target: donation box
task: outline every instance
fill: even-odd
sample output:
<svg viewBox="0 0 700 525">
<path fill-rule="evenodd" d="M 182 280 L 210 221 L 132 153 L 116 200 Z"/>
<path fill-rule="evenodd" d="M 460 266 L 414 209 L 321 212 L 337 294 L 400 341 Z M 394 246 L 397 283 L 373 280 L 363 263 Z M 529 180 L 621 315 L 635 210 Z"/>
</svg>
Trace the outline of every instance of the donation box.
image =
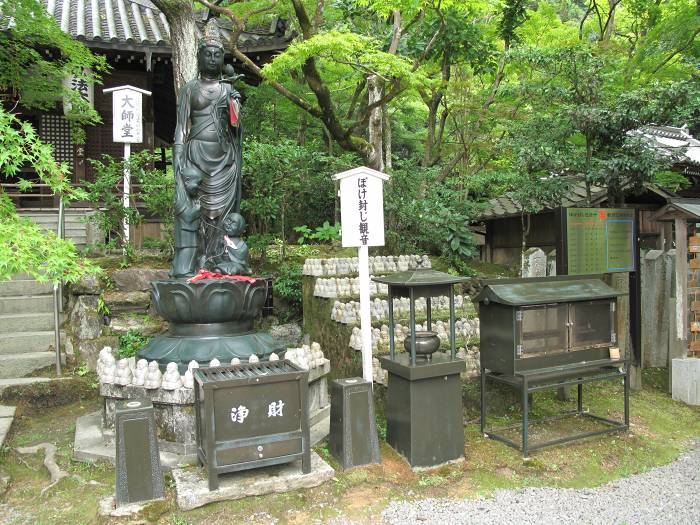
<svg viewBox="0 0 700 525">
<path fill-rule="evenodd" d="M 310 449 L 308 407 L 308 372 L 285 360 L 279 361 L 195 369 L 195 401 L 197 430 L 198 459 L 207 471 L 210 491 L 218 488 L 218 478 L 220 474 L 301 460 L 303 473 L 310 473 Z"/>
</svg>

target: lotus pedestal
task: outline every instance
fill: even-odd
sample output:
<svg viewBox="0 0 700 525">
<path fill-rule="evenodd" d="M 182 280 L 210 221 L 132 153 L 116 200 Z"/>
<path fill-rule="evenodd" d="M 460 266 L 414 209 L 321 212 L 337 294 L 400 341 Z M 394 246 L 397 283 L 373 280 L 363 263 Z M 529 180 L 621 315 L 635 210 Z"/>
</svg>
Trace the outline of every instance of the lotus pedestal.
<svg viewBox="0 0 700 525">
<path fill-rule="evenodd" d="M 157 361 L 163 369 L 170 361 L 178 363 L 181 373 L 185 371 L 189 362 L 194 360 L 200 363 L 208 363 L 215 358 L 224 364 L 229 363 L 234 356 L 245 362 L 252 354 L 264 361 L 272 352 L 285 352 L 285 346 L 267 333 L 253 331 L 253 321 L 260 313 L 267 297 L 267 283 L 263 279 L 253 282 L 230 280 L 205 279 L 194 283 L 188 283 L 183 280 L 155 281 L 151 283 L 153 303 L 158 313 L 170 323 L 169 331 L 155 338 L 138 352 L 138 358 Z"/>
</svg>

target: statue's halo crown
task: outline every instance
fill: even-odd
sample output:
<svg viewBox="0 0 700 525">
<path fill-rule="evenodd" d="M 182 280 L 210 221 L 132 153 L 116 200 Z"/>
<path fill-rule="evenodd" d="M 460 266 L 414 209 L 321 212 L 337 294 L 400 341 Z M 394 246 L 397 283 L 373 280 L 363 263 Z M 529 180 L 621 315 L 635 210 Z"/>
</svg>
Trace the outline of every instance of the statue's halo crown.
<svg viewBox="0 0 700 525">
<path fill-rule="evenodd" d="M 224 49 L 223 41 L 221 36 L 221 32 L 216 18 L 212 18 L 205 25 L 203 38 L 199 42 L 199 48 L 201 49 L 207 47 L 216 47 L 222 49 Z"/>
</svg>

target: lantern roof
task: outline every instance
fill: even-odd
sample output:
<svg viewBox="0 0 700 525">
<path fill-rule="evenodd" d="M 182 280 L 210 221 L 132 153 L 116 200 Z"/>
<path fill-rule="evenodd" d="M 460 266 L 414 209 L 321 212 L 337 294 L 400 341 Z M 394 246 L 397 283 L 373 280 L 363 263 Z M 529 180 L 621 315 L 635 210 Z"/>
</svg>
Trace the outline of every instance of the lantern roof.
<svg viewBox="0 0 700 525">
<path fill-rule="evenodd" d="M 386 276 L 373 278 L 374 281 L 392 286 L 413 287 L 417 287 L 443 285 L 451 285 L 471 280 L 467 277 L 457 276 L 431 269 L 415 269 L 391 274 Z"/>
</svg>

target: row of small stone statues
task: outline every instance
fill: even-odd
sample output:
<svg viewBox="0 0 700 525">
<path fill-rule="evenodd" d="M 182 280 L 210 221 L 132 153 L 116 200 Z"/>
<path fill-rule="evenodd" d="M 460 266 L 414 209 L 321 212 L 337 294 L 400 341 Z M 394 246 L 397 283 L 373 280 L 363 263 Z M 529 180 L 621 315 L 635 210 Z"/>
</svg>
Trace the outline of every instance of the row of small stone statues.
<svg viewBox="0 0 700 525">
<path fill-rule="evenodd" d="M 462 318 L 455 321 L 455 334 L 457 339 L 461 338 L 467 341 L 477 341 L 480 337 L 480 333 L 479 318 L 470 319 L 466 318 Z M 385 324 L 378 328 L 372 328 L 372 345 L 373 351 L 384 350 L 388 351 L 389 345 L 389 326 Z M 410 336 L 410 327 L 399 324 L 395 324 L 394 333 L 396 348 L 397 351 L 402 351 L 404 340 Z M 432 322 L 432 330 L 436 332 L 441 341 L 445 342 L 449 341 L 449 322 L 437 321 Z M 362 342 L 361 331 L 359 327 L 354 327 L 350 336 L 349 347 L 359 351 L 362 351 Z M 416 324 L 416 331 L 427 331 L 427 321 L 421 324 Z"/>
<path fill-rule="evenodd" d="M 184 375 L 180 375 L 177 364 L 173 362 L 167 364 L 165 374 L 161 372 L 157 362 L 140 359 L 134 363 L 135 359 L 125 358 L 116 360 L 110 347 L 104 347 L 100 352 L 96 370 L 101 383 L 108 384 L 141 386 L 148 389 L 176 390 L 180 388 L 194 389 L 193 369 L 201 367 L 197 361 L 190 361 L 188 368 Z M 305 344 L 300 348 L 291 348 L 286 350 L 284 358 L 306 370 L 325 365 L 324 355 L 319 344 L 314 342 L 311 346 Z M 209 362 L 208 367 L 214 367 L 221 366 L 221 362 L 215 358 Z M 259 363 L 259 358 L 252 354 L 247 363 Z M 279 356 L 273 352 L 269 357 L 269 361 L 279 361 Z M 230 365 L 240 365 L 241 361 L 238 357 L 231 359 Z"/>
<path fill-rule="evenodd" d="M 314 296 L 325 298 L 350 297 L 358 297 L 360 292 L 359 289 L 359 278 L 339 277 L 341 278 L 320 278 L 316 280 L 314 287 Z M 370 295 L 388 295 L 388 285 L 376 282 L 371 280 L 374 275 L 370 275 Z"/>
<path fill-rule="evenodd" d="M 371 273 L 385 273 L 410 270 L 422 268 L 427 269 L 431 268 L 431 263 L 428 255 L 402 255 L 398 256 L 377 256 L 369 257 L 369 267 Z M 337 276 L 358 274 L 358 257 L 346 258 L 308 259 L 305 262 L 303 268 L 303 275 L 317 276 Z"/>
<path fill-rule="evenodd" d="M 350 301 L 346 303 L 336 300 L 331 310 L 331 320 L 344 324 L 358 324 L 360 320 L 360 303 L 356 301 Z M 389 319 L 389 300 L 376 298 L 370 302 L 370 313 L 373 320 Z M 408 298 L 393 298 L 393 312 L 394 318 L 407 318 L 410 312 L 410 302 Z M 455 295 L 455 311 L 463 310 L 466 315 L 476 313 L 468 296 Z M 433 312 L 449 310 L 449 298 L 445 296 L 431 298 L 431 308 Z M 425 316 L 427 312 L 427 302 L 425 298 L 415 299 L 416 315 Z"/>
</svg>

